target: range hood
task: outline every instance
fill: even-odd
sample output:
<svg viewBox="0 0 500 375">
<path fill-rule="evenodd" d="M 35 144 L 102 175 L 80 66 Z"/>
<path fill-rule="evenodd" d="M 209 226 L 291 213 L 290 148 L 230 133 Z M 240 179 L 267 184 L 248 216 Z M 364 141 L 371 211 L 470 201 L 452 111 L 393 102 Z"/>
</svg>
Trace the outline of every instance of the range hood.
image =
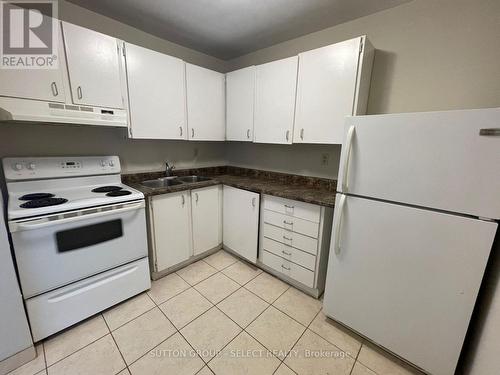
<svg viewBox="0 0 500 375">
<path fill-rule="evenodd" d="M 53 123 L 68 124 L 95 125 L 104 126 L 127 127 L 127 112 L 123 109 L 115 109 L 78 105 L 43 101 L 26 99 L 5 97 L 0 97 L 0 121 L 5 122 Z"/>
</svg>

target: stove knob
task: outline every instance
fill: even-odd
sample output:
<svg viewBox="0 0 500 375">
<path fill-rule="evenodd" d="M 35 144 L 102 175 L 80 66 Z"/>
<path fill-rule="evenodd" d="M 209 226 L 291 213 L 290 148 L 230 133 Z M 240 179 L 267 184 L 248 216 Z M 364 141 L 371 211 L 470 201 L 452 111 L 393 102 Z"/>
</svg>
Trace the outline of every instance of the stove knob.
<svg viewBox="0 0 500 375">
<path fill-rule="evenodd" d="M 106 167 L 106 160 L 101 160 L 101 163 L 100 163 L 102 167 Z"/>
<path fill-rule="evenodd" d="M 114 166 L 114 164 L 113 160 L 110 160 L 109 162 L 109 166 L 112 167 Z"/>
<path fill-rule="evenodd" d="M 34 170 L 36 168 L 36 164 L 34 162 L 30 162 L 29 164 L 28 162 L 27 168 L 31 170 Z"/>
<path fill-rule="evenodd" d="M 16 163 L 12 165 L 12 168 L 17 171 L 19 171 L 23 169 L 23 165 L 20 163 Z"/>
</svg>

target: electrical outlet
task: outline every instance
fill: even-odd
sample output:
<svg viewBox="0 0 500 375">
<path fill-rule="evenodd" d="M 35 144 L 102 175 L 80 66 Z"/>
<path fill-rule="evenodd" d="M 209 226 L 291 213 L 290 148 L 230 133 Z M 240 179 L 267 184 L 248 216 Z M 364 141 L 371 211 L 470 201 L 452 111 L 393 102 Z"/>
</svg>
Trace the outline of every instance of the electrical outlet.
<svg viewBox="0 0 500 375">
<path fill-rule="evenodd" d="M 198 148 L 194 148 L 194 158 L 197 158 L 199 154 L 199 152 Z"/>
<path fill-rule="evenodd" d="M 321 160 L 321 165 L 325 166 L 329 164 L 330 154 L 328 153 L 324 153 L 323 155 L 322 153 Z"/>
</svg>

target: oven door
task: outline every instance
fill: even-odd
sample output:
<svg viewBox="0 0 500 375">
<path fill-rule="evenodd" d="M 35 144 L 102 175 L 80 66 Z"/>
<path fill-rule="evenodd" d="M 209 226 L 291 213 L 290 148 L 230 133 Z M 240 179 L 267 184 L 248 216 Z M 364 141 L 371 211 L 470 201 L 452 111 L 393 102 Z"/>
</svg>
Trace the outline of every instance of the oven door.
<svg viewBox="0 0 500 375">
<path fill-rule="evenodd" d="M 147 256 L 147 243 L 144 201 L 140 201 L 45 216 L 28 220 L 9 223 L 24 298 L 28 298 L 143 257 Z"/>
</svg>

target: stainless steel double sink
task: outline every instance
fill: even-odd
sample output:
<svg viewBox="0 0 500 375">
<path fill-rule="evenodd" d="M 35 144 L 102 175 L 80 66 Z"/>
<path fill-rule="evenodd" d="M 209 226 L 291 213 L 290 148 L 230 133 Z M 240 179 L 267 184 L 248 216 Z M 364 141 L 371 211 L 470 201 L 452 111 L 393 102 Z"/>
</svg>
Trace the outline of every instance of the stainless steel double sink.
<svg viewBox="0 0 500 375">
<path fill-rule="evenodd" d="M 176 176 L 168 177 L 164 177 L 156 179 L 143 181 L 140 184 L 146 187 L 154 189 L 162 188 L 184 184 L 196 183 L 198 182 L 209 181 L 213 179 L 211 178 L 202 176 L 192 175 L 190 176 L 182 176 L 178 177 Z"/>
</svg>

